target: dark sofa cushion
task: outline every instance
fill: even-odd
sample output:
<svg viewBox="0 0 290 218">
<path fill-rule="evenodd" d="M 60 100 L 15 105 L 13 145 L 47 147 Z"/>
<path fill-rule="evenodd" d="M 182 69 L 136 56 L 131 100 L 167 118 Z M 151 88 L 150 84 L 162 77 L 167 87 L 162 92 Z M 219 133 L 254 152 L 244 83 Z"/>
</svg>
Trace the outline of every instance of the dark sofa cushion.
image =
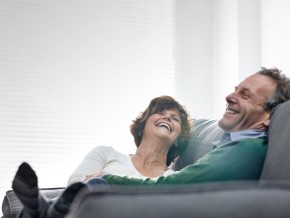
<svg viewBox="0 0 290 218">
<path fill-rule="evenodd" d="M 289 159 L 290 153 L 290 101 L 288 101 L 278 106 L 274 110 L 271 117 L 269 131 L 269 138 L 268 149 L 263 169 L 261 176 L 261 181 L 266 180 L 273 180 L 277 181 L 290 180 L 290 157 Z"/>
<path fill-rule="evenodd" d="M 94 191 L 80 193 L 77 197 L 72 206 L 69 215 L 65 218 L 134 218 L 138 217 L 155 218 L 160 218 L 164 217 L 169 218 L 224 218 L 228 217 L 243 218 L 275 218 L 290 217 L 290 185 L 260 184 L 248 182 L 225 182 L 221 183 L 209 183 L 190 185 L 163 186 L 155 189 L 147 189 L 143 186 L 134 187 L 114 186 L 110 189 L 101 189 L 98 186 Z"/>
</svg>

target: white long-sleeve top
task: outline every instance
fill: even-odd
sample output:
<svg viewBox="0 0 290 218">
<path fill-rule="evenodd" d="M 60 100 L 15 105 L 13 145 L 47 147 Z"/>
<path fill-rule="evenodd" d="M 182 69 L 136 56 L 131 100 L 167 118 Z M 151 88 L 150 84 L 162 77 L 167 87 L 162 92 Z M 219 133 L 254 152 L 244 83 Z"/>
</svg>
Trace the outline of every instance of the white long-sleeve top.
<svg viewBox="0 0 290 218">
<path fill-rule="evenodd" d="M 100 172 L 104 172 L 106 174 L 112 174 L 122 176 L 126 176 L 144 179 L 144 178 L 148 178 L 139 173 L 132 163 L 130 155 L 124 154 L 116 150 L 110 146 L 97 146 L 87 154 L 81 163 L 76 169 L 70 177 L 68 182 L 68 186 L 69 185 L 76 182 L 84 181 L 87 175 L 89 175 Z M 163 174 L 165 176 L 173 173 L 174 172 L 171 168 Z"/>
</svg>

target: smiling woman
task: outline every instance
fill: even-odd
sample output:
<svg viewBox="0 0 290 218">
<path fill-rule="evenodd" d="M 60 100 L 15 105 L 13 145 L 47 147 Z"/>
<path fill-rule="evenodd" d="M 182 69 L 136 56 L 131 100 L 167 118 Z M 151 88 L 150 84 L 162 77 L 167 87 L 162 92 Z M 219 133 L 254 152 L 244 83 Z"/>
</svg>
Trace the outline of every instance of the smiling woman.
<svg viewBox="0 0 290 218">
<path fill-rule="evenodd" d="M 173 162 L 186 147 L 189 137 L 189 133 L 191 125 L 191 119 L 184 107 L 173 98 L 169 96 L 160 96 L 151 100 L 148 106 L 133 122 L 130 129 L 134 139 L 137 149 L 134 155 L 123 154 L 115 150 L 111 147 L 105 146 L 98 146 L 88 153 L 84 159 L 71 176 L 68 183 L 71 184 L 80 181 L 86 181 L 93 178 L 107 173 L 119 175 L 124 175 L 132 177 L 143 178 L 149 177 L 154 178 L 163 175 L 170 175 L 173 171 L 169 169 L 169 165 Z"/>
</svg>

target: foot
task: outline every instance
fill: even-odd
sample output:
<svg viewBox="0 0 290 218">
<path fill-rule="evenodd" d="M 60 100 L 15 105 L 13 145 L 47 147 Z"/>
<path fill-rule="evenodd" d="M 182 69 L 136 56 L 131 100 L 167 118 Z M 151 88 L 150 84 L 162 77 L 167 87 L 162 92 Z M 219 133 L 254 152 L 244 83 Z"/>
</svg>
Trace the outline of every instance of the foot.
<svg viewBox="0 0 290 218">
<path fill-rule="evenodd" d="M 21 212 L 20 217 L 23 218 L 40 218 L 45 217 L 48 208 L 48 204 L 44 198 L 43 198 L 39 192 L 38 184 L 38 180 L 36 174 L 29 164 L 24 162 L 19 167 L 12 183 L 12 187 L 17 197 L 18 197 L 21 202 L 23 206 L 23 210 Z"/>
</svg>

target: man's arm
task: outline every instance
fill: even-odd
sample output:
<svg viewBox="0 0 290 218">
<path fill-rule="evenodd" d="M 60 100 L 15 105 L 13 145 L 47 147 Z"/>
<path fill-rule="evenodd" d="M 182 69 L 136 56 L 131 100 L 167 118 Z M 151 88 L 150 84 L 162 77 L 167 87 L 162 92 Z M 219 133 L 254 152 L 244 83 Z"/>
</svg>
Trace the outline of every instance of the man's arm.
<svg viewBox="0 0 290 218">
<path fill-rule="evenodd" d="M 167 176 L 162 176 L 155 180 L 149 179 L 150 178 L 144 180 L 127 177 L 123 177 L 112 175 L 106 175 L 103 177 L 109 184 L 128 185 L 146 185 L 153 186 L 161 184 L 185 184 L 205 182 L 218 181 L 241 180 L 258 180 L 260 176 L 266 153 L 266 146 L 264 137 L 257 139 L 244 139 L 230 142 L 222 147 L 217 148 L 200 159 L 196 163 L 192 164 L 177 172 Z"/>
</svg>

